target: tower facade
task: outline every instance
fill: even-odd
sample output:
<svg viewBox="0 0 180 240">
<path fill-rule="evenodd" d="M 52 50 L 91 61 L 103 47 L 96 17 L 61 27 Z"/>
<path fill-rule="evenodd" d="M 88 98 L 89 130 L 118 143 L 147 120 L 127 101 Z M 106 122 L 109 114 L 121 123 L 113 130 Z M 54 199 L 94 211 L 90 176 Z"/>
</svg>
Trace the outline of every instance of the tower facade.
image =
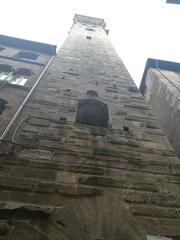
<svg viewBox="0 0 180 240">
<path fill-rule="evenodd" d="M 18 117 L 13 127 L 9 131 L 1 145 L 0 206 L 0 231 L 2 239 L 26 239 L 99 240 L 110 239 L 114 240 L 169 239 L 180 239 L 180 221 L 179 216 L 180 200 L 179 179 L 180 163 L 162 132 L 157 125 L 149 107 L 143 102 L 143 98 L 122 62 L 113 48 L 108 38 L 104 20 L 75 14 L 73 26 L 63 46 L 42 78 Z"/>
</svg>

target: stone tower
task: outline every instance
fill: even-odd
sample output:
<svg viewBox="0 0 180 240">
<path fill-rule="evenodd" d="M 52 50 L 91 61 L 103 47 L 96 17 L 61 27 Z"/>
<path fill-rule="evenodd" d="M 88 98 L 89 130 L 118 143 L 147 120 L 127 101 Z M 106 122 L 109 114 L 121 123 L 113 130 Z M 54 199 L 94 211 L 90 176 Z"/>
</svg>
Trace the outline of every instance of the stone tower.
<svg viewBox="0 0 180 240">
<path fill-rule="evenodd" d="M 37 240 L 121 240 L 180 239 L 180 219 L 179 215 L 180 203 L 180 163 L 162 132 L 157 125 L 149 108 L 143 101 L 143 99 L 122 62 L 113 48 L 108 38 L 104 20 L 97 18 L 75 15 L 73 25 L 65 42 L 52 63 L 44 75 L 14 124 L 2 142 L 1 146 L 0 199 L 0 239 L 5 240 L 14 240 L 18 239 Z"/>
</svg>

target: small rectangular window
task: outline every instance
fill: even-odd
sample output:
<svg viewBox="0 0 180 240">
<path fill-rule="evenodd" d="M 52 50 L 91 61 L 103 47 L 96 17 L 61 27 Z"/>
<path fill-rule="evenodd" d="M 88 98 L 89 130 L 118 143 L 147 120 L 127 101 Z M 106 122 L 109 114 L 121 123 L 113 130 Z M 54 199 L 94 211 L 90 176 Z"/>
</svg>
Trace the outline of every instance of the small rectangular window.
<svg viewBox="0 0 180 240">
<path fill-rule="evenodd" d="M 103 127 L 107 128 L 109 124 L 109 113 L 107 104 L 104 103 L 96 99 L 92 98 L 93 99 L 89 98 L 87 99 L 83 99 L 79 101 L 77 113 L 76 118 L 76 123 L 81 124 L 90 125 L 92 126 Z"/>
<path fill-rule="evenodd" d="M 35 61 L 39 55 L 35 53 L 29 52 L 25 52 L 21 51 L 14 56 L 16 58 L 27 60 L 34 61 Z"/>
<path fill-rule="evenodd" d="M 93 38 L 90 36 L 85 37 L 90 40 Z"/>
</svg>

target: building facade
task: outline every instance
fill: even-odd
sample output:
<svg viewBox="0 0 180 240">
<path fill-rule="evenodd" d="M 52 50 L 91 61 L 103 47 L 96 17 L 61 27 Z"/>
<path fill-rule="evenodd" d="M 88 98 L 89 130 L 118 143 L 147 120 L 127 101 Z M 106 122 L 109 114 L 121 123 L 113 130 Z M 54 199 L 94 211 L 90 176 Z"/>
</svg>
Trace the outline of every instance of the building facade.
<svg viewBox="0 0 180 240">
<path fill-rule="evenodd" d="M 50 60 L 56 53 L 56 47 L 53 45 L 30 41 L 2 35 L 0 35 L 0 134 L 1 136 L 25 99 L 28 94 L 31 90 L 35 84 L 38 78 L 45 68 Z"/>
<path fill-rule="evenodd" d="M 180 220 L 179 216 L 180 202 L 180 192 L 179 188 L 180 176 L 180 162 L 161 130 L 157 125 L 154 117 L 148 105 L 143 102 L 143 98 L 121 60 L 118 56 L 108 38 L 104 20 L 75 14 L 73 25 L 65 42 L 36 87 L 11 129 L 7 133 L 1 146 L 0 199 L 0 235 L 2 240 L 9 239 L 15 239 L 37 240 L 42 239 L 61 240 L 120 240 L 137 240 L 180 239 Z"/>
<path fill-rule="evenodd" d="M 161 127 L 175 150 L 177 155 L 180 157 L 180 97 L 180 63 L 152 59 L 148 59 L 143 76 L 140 87 L 141 92 L 143 95 L 146 102 L 151 105 L 153 112 L 157 119 Z"/>
</svg>

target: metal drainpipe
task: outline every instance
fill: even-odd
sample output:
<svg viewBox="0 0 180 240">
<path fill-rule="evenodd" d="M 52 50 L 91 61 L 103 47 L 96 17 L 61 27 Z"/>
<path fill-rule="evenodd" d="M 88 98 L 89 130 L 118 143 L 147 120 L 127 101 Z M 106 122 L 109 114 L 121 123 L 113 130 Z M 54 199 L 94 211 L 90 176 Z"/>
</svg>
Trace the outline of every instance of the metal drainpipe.
<svg viewBox="0 0 180 240">
<path fill-rule="evenodd" d="M 14 123 L 21 111 L 31 95 L 39 82 L 52 62 L 55 56 L 54 54 L 52 58 L 51 58 L 46 66 L 42 72 L 33 86 L 23 101 L 13 117 L 4 131 L 0 138 L 0 145 L 6 136 L 8 132 Z"/>
</svg>

